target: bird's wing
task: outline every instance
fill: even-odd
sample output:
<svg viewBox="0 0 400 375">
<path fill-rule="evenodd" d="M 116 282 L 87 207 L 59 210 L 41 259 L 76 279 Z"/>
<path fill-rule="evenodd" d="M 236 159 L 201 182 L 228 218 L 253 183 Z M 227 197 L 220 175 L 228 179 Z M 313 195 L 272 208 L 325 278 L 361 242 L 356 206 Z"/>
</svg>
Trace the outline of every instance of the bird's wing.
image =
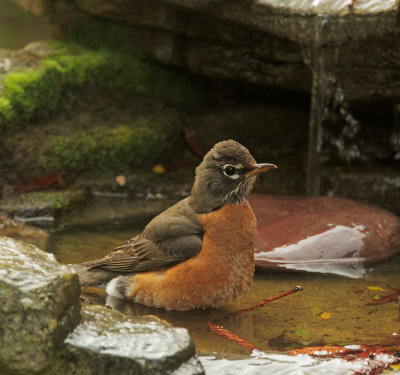
<svg viewBox="0 0 400 375">
<path fill-rule="evenodd" d="M 107 269 L 114 272 L 127 273 L 140 272 L 161 269 L 180 262 L 193 256 L 201 250 L 202 242 L 202 228 L 199 224 L 183 216 L 167 216 L 161 215 L 148 224 L 143 232 L 139 235 L 118 246 L 109 254 L 105 258 L 90 262 L 84 263 L 88 269 L 97 268 Z"/>
</svg>

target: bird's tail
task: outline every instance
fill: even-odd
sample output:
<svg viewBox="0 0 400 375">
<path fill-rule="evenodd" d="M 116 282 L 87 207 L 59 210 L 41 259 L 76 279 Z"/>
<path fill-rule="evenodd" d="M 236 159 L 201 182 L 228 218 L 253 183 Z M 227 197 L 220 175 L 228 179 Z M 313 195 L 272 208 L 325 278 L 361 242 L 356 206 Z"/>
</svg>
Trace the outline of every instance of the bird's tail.
<svg viewBox="0 0 400 375">
<path fill-rule="evenodd" d="M 70 267 L 78 274 L 80 283 L 82 285 L 102 287 L 105 287 L 109 281 L 117 276 L 114 272 L 110 271 L 100 268 L 89 268 L 84 264 L 71 264 Z"/>
</svg>

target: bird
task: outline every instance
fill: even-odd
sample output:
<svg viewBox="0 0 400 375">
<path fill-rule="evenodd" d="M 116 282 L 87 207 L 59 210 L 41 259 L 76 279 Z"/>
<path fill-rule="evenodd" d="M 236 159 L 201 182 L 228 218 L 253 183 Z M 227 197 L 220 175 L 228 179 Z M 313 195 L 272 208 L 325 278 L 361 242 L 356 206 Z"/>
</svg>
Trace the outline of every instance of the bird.
<svg viewBox="0 0 400 375">
<path fill-rule="evenodd" d="M 254 240 L 257 228 L 256 217 L 246 198 L 252 189 L 258 175 L 278 167 L 273 164 L 267 163 L 257 164 L 248 149 L 235 140 L 225 140 L 215 144 L 205 156 L 196 169 L 194 182 L 189 196 L 170 207 L 151 220 L 141 233 L 116 247 L 104 258 L 79 264 L 74 266 L 82 285 L 103 286 L 106 290 L 107 294 L 119 298 L 124 298 L 144 305 L 171 310 L 190 310 L 198 308 L 217 308 L 248 293 L 252 284 L 255 266 L 254 255 Z"/>
</svg>

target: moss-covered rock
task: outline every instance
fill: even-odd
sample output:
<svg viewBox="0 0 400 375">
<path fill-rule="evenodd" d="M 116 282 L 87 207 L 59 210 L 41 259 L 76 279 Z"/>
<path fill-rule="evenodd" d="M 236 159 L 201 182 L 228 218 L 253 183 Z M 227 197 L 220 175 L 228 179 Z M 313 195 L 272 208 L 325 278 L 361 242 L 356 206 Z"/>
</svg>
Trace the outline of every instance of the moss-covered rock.
<svg viewBox="0 0 400 375">
<path fill-rule="evenodd" d="M 11 103 L 9 99 L 3 96 L 4 97 L 0 97 L 0 129 L 10 123 L 15 117 L 15 112 Z"/>
<path fill-rule="evenodd" d="M 94 124 L 86 118 L 87 122 L 76 127 L 74 123 L 65 123 L 60 127 L 56 123 L 52 126 L 42 129 L 39 136 L 35 131 L 31 132 L 25 131 L 16 134 L 18 139 L 10 141 L 10 146 L 19 157 L 9 161 L 18 169 L 35 175 L 46 176 L 54 175 L 56 173 L 68 174 L 85 171 L 90 173 L 115 175 L 119 173 L 127 173 L 127 168 L 134 168 L 136 172 L 144 169 L 149 170 L 167 154 L 173 153 L 180 141 L 180 132 L 181 122 L 173 115 L 168 120 L 166 112 L 164 119 L 139 117 L 126 125 L 116 124 L 112 121 Z"/>
<path fill-rule="evenodd" d="M 145 96 L 161 100 L 173 105 L 182 106 L 194 105 L 200 96 L 199 87 L 186 77 L 172 70 L 145 61 L 133 53 L 109 51 L 104 49 L 98 50 L 89 50 L 74 44 L 51 41 L 36 45 L 34 49 L 29 51 L 38 59 L 38 66 L 33 68 L 18 68 L 3 76 L 0 95 L 0 126 L 4 129 L 10 126 L 16 120 L 29 121 L 46 119 L 62 106 L 65 97 L 80 96 L 91 88 L 112 96 L 116 91 L 120 94 Z"/>
<path fill-rule="evenodd" d="M 29 223 L 45 227 L 52 227 L 57 218 L 76 207 L 85 200 L 85 195 L 80 191 L 48 192 L 42 192 L 34 192 L 10 196 L 0 200 L 0 211 L 14 217 L 18 221 L 25 223 Z"/>
<path fill-rule="evenodd" d="M 8 99 L 10 105 L 16 114 L 20 116 L 23 120 L 29 120 L 35 115 L 40 116 L 48 113 L 52 113 L 57 109 L 61 93 L 62 83 L 62 70 L 60 65 L 55 61 L 46 60 L 42 62 L 39 69 L 13 73 L 6 75 L 3 81 L 3 92 L 4 98 Z"/>
<path fill-rule="evenodd" d="M 74 133 L 59 136 L 55 135 L 49 136 L 39 154 L 39 161 L 46 171 L 61 172 L 67 172 L 77 170 L 81 168 L 95 169 L 101 171 L 112 170 L 116 172 L 121 172 L 125 170 L 127 165 L 138 166 L 148 165 L 147 160 L 154 160 L 163 150 L 166 139 L 166 134 L 145 126 L 141 126 L 145 123 L 139 123 L 136 127 L 121 126 L 113 128 L 95 128 L 89 131 L 79 130 Z"/>
</svg>

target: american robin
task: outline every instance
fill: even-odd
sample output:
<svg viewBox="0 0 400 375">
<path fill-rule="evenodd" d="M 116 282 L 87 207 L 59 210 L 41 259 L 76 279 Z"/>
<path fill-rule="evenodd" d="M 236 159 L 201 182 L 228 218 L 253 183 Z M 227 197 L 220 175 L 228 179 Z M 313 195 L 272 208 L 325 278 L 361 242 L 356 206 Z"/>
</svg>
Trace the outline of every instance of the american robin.
<svg viewBox="0 0 400 375">
<path fill-rule="evenodd" d="M 256 232 L 256 218 L 245 197 L 251 190 L 258 174 L 277 168 L 272 164 L 257 164 L 247 148 L 232 140 L 218 142 L 205 156 L 202 162 L 196 169 L 196 177 L 189 197 L 180 201 L 157 216 L 147 224 L 143 232 L 117 247 L 104 258 L 75 266 L 82 284 L 91 285 L 105 285 L 108 294 L 120 298 L 126 298 L 145 305 L 174 310 L 187 310 L 199 307 L 217 307 L 226 303 L 232 298 L 236 298 L 249 291 L 253 279 L 254 269 L 254 250 L 253 243 Z"/>
</svg>

